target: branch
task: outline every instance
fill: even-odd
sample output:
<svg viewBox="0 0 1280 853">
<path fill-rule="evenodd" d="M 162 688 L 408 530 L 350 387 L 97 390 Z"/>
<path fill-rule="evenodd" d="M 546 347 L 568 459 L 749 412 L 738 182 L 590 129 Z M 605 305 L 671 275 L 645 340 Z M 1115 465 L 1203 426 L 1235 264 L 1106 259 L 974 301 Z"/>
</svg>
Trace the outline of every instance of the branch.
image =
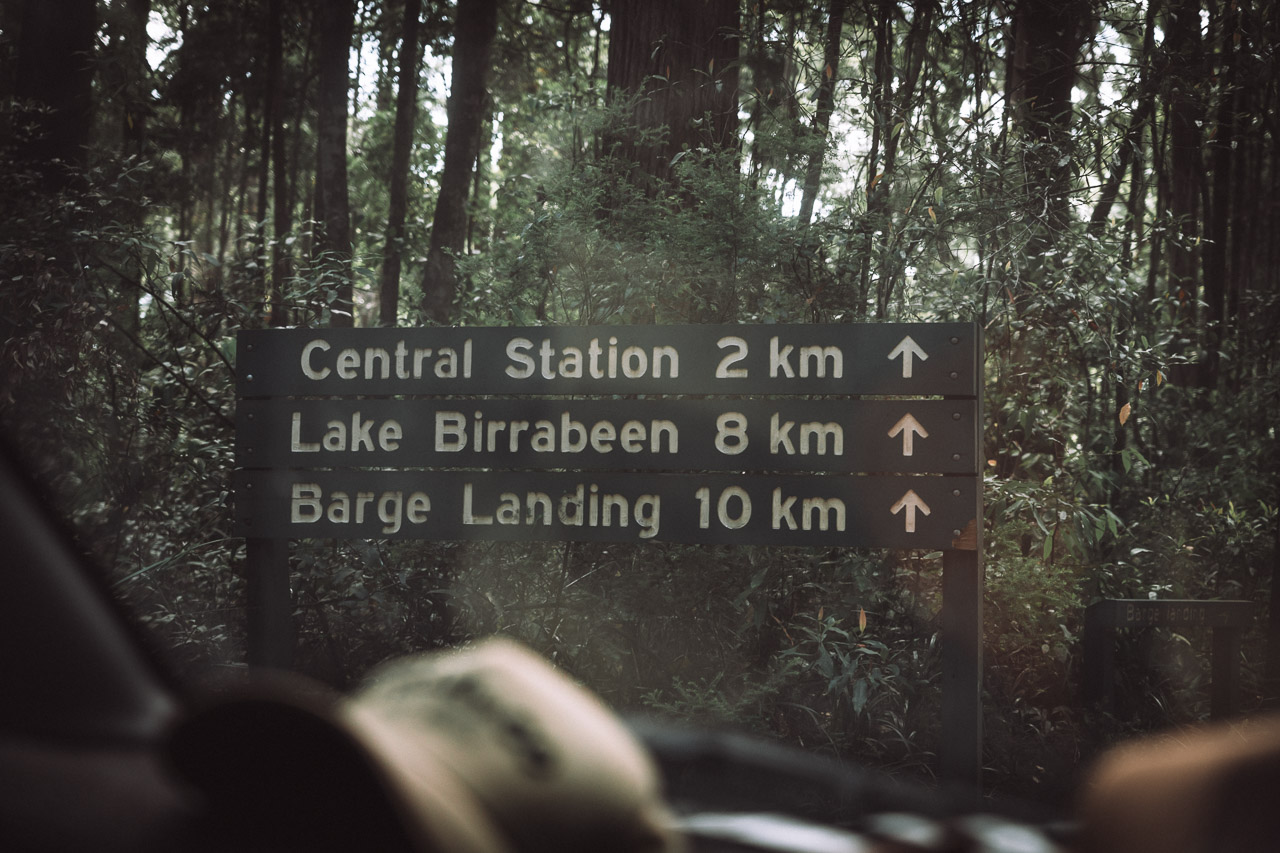
<svg viewBox="0 0 1280 853">
<path fill-rule="evenodd" d="M 105 320 L 137 349 L 149 359 L 164 370 L 167 374 L 181 385 L 194 397 L 208 409 L 225 427 L 234 428 L 234 421 L 225 415 L 219 407 L 190 383 L 187 379 L 151 352 L 141 341 L 110 315 L 106 315 Z"/>
<path fill-rule="evenodd" d="M 179 321 L 185 327 L 197 337 L 204 342 L 225 365 L 233 377 L 236 375 L 235 366 L 230 363 L 210 338 L 190 321 L 174 306 L 167 302 L 161 294 L 145 284 L 139 279 L 135 279 L 116 267 L 108 261 L 98 260 L 100 264 L 115 274 L 124 281 L 137 287 L 148 294 L 161 306 L 169 310 Z"/>
</svg>

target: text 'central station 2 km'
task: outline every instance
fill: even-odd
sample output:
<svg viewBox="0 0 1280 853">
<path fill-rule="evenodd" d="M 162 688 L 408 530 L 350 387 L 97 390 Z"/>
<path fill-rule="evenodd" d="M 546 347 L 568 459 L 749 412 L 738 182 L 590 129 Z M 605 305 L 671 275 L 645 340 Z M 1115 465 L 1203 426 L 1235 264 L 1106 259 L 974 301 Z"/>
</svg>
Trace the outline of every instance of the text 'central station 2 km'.
<svg viewBox="0 0 1280 853">
<path fill-rule="evenodd" d="M 681 542 L 952 549 L 975 522 L 979 501 L 979 329 L 970 323 L 924 324 L 462 328 L 288 329 L 242 331 L 237 342 L 238 379 L 236 506 L 237 534 L 255 538 L 382 538 Z"/>
</svg>

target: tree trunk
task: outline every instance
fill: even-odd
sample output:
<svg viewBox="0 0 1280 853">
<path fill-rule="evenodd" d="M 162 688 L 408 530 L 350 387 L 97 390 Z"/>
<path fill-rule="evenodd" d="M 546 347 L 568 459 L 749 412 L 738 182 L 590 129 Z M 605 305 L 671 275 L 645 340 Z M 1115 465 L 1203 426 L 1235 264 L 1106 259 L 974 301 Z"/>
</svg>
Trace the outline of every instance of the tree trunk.
<svg viewBox="0 0 1280 853">
<path fill-rule="evenodd" d="M 865 303 L 871 292 L 871 271 L 879 259 L 875 288 L 875 318 L 884 318 L 903 271 L 901 258 L 892 244 L 898 240 L 900 230 L 894 223 L 895 213 L 891 201 L 896 175 L 897 157 L 925 57 L 925 43 L 931 31 L 935 5 L 927 4 L 917 7 L 904 43 L 904 63 L 895 62 L 893 25 L 898 9 L 896 1 L 880 0 L 875 28 L 874 78 L 872 82 L 874 117 L 872 140 L 867 172 L 867 213 L 863 227 L 864 252 L 861 262 L 856 310 L 863 316 L 867 310 Z M 880 252 L 873 247 L 876 234 L 886 244 Z M 900 70 L 904 73 L 895 91 L 894 84 Z"/>
<path fill-rule="evenodd" d="M 468 224 L 466 240 L 466 249 L 468 253 L 483 251 L 482 247 L 488 244 L 488 226 L 491 221 L 488 216 L 488 202 L 490 195 L 490 177 L 493 171 L 492 154 L 494 135 L 494 114 L 492 98 L 487 98 L 481 126 L 476 159 L 473 172 L 473 184 L 468 211 Z M 477 229 L 479 229 L 479 239 L 477 239 Z M 576 142 L 574 148 L 576 157 Z"/>
<path fill-rule="evenodd" d="M 269 15 L 267 89 L 266 98 L 269 105 L 267 111 L 271 118 L 270 139 L 271 143 L 273 228 L 272 265 L 269 314 L 269 325 L 274 326 L 288 325 L 290 321 L 285 305 L 284 286 L 292 275 L 291 251 L 286 241 L 292 228 L 289 176 L 284 129 L 283 60 L 283 0 L 269 0 Z"/>
<path fill-rule="evenodd" d="M 1195 95 L 1195 86 L 1200 77 L 1200 0 L 1180 0 L 1169 10 L 1165 24 L 1165 46 L 1170 63 L 1168 106 L 1170 132 L 1170 214 L 1174 221 L 1178 236 L 1169 245 L 1169 288 L 1176 301 L 1179 318 L 1189 326 L 1194 324 L 1197 293 L 1196 254 L 1201 176 L 1203 170 L 1200 126 L 1203 110 Z"/>
<path fill-rule="evenodd" d="M 455 256 L 464 249 L 466 234 L 466 202 L 479 143 L 479 134 L 485 111 L 485 89 L 493 41 L 496 34 L 498 0 L 459 0 L 452 63 L 452 86 L 447 110 L 448 118 L 444 164 L 433 221 L 430 246 L 422 283 L 421 316 L 426 320 L 443 323 L 449 320 L 457 287 Z"/>
<path fill-rule="evenodd" d="M 122 66 L 121 81 L 122 110 L 121 115 L 122 152 L 126 155 L 141 156 L 145 153 L 147 117 L 150 111 L 150 95 L 151 87 L 147 53 L 150 41 L 146 28 L 151 8 L 151 0 L 128 0 L 119 16 L 122 40 L 121 61 Z"/>
<path fill-rule="evenodd" d="M 40 173 L 46 190 L 56 191 L 67 187 L 86 163 L 92 117 L 92 87 L 96 5 L 94 0 L 67 0 L 57 3 L 29 0 L 24 5 L 17 59 L 15 95 L 47 109 L 45 113 L 32 116 L 35 132 L 31 138 L 20 139 L 17 155 Z"/>
<path fill-rule="evenodd" d="M 300 220 L 308 225 L 299 231 L 293 250 L 294 257 L 311 259 L 313 227 L 311 221 L 315 158 L 305 157 L 306 144 L 305 118 L 314 98 L 310 90 L 314 79 L 314 31 L 318 23 L 315 12 L 308 16 L 307 33 L 303 40 L 304 51 L 296 75 L 290 79 L 294 86 L 288 91 L 293 105 L 286 156 L 289 167 L 286 180 L 286 200 L 289 211 L 300 211 Z"/>
<path fill-rule="evenodd" d="M 237 191 L 238 171 L 236 167 L 238 161 L 236 144 L 237 136 L 235 130 L 238 126 L 239 102 L 238 93 L 232 91 L 227 104 L 227 124 L 230 129 L 223 134 L 221 169 L 222 183 L 221 194 L 223 202 L 220 208 L 218 221 L 217 266 L 221 269 L 225 264 L 231 237 L 231 219 L 238 211 L 238 199 Z M 229 285 L 231 281 L 225 281 L 224 286 Z"/>
<path fill-rule="evenodd" d="M 150 11 L 150 0 L 129 0 L 122 4 L 115 4 L 106 11 L 106 30 L 111 37 L 100 62 L 101 74 L 100 91 L 115 93 L 119 134 L 118 149 L 122 157 L 143 158 L 146 154 L 146 129 L 151 87 L 147 53 L 149 42 L 146 26 Z M 115 254 L 121 290 L 116 309 L 116 321 L 126 334 L 136 337 L 140 327 L 140 301 L 143 270 L 138 251 L 121 248 Z M 127 190 L 119 193 L 114 206 L 117 220 L 127 229 L 140 229 L 144 221 L 146 188 L 141 182 L 129 184 Z M 121 349 L 131 356 L 135 351 L 131 345 Z M 104 147 L 107 140 L 99 140 L 99 144 Z"/>
<path fill-rule="evenodd" d="M 611 22 L 607 77 L 609 98 L 635 97 L 628 128 L 608 141 L 617 154 L 632 165 L 632 177 L 648 189 L 671 178 L 673 158 L 681 151 L 701 147 L 715 148 L 736 145 L 738 120 L 738 55 L 739 5 L 737 0 L 615 0 L 610 6 Z M 640 139 L 661 133 L 664 138 L 657 142 Z"/>
<path fill-rule="evenodd" d="M 816 138 L 815 149 L 811 155 L 806 175 L 799 214 L 799 221 L 802 226 L 808 225 L 811 220 L 813 208 L 821 182 L 821 174 L 825 158 L 830 121 L 834 108 L 834 96 L 839 64 L 845 7 L 847 0 L 831 0 L 825 41 L 823 76 L 817 94 L 813 133 Z"/>
<path fill-rule="evenodd" d="M 1021 130 L 1028 145 L 1023 188 L 1027 215 L 1039 224 L 1028 253 L 1035 256 L 1070 224 L 1069 194 L 1071 173 L 1069 162 L 1070 131 L 1073 119 L 1072 90 L 1076 82 L 1080 51 L 1085 43 L 1093 17 L 1088 0 L 1020 0 L 1015 9 L 1012 24 L 1013 39 L 1006 79 L 1006 95 L 1013 125 Z"/>
<path fill-rule="evenodd" d="M 375 108 L 380 113 L 389 111 L 395 102 L 393 65 L 397 40 L 394 24 L 397 10 L 394 3 L 383 3 L 378 13 L 379 44 L 375 85 Z M 404 37 L 403 26 L 400 31 L 401 41 Z M 421 12 L 421 2 L 418 0 L 419 16 Z M 400 16 L 402 21 L 406 20 L 406 13 Z"/>
<path fill-rule="evenodd" d="M 350 80 L 348 68 L 356 9 L 355 0 L 324 0 L 319 9 L 321 31 L 317 65 L 319 70 L 317 132 L 317 207 L 323 214 L 317 225 L 317 257 L 322 288 L 329 296 L 330 326 L 354 326 L 354 310 L 352 271 L 352 248 L 348 186 L 346 145 Z"/>
<path fill-rule="evenodd" d="M 1237 32 L 1238 13 L 1230 3 L 1224 4 L 1220 42 L 1221 55 L 1218 76 L 1219 100 L 1211 139 L 1208 145 L 1212 173 L 1210 202 L 1204 214 L 1207 240 L 1203 255 L 1203 268 L 1205 315 L 1203 324 L 1206 359 L 1204 383 L 1211 386 L 1219 379 L 1220 351 L 1225 339 L 1226 300 L 1235 271 L 1230 263 L 1231 227 L 1233 212 L 1233 166 L 1236 144 L 1236 106 L 1239 95 L 1233 34 Z"/>
<path fill-rule="evenodd" d="M 271 135 L 274 122 L 268 80 L 268 90 L 263 92 L 263 107 L 258 148 L 256 206 L 254 214 L 254 259 L 257 265 L 254 269 L 255 301 L 262 299 L 267 287 L 269 259 L 266 222 L 269 211 Z M 269 306 L 274 297 L 268 296 Z"/>
<path fill-rule="evenodd" d="M 405 0 L 405 8 L 399 66 L 399 87 L 397 95 L 391 172 L 389 178 L 389 207 L 384 260 L 381 272 L 380 293 L 380 325 L 393 327 L 397 322 L 409 169 L 414 133 L 421 52 L 418 37 L 421 0 Z"/>
<path fill-rule="evenodd" d="M 1129 207 L 1135 211 L 1134 216 L 1141 216 L 1141 206 L 1135 200 L 1139 185 L 1137 181 L 1145 174 L 1142 164 L 1142 147 L 1146 127 L 1154 111 L 1155 91 L 1150 79 L 1149 68 L 1154 53 L 1155 7 L 1150 6 L 1145 18 L 1139 76 L 1136 93 L 1139 99 L 1119 148 L 1117 160 L 1113 164 L 1090 218 L 1088 233 L 1094 239 L 1101 237 L 1119 193 L 1127 170 L 1132 169 L 1132 178 L 1129 190 Z M 1132 224 L 1127 233 L 1133 233 Z"/>
</svg>

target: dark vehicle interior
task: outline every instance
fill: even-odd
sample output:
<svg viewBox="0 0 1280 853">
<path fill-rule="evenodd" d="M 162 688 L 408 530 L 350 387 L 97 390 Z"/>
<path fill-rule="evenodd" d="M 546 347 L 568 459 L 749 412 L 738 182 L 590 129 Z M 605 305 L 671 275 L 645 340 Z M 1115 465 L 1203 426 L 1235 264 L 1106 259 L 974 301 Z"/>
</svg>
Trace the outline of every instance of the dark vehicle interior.
<svg viewBox="0 0 1280 853">
<path fill-rule="evenodd" d="M 0 705 L 0 822 L 4 835 L 21 849 L 74 849 L 127 850 L 151 849 L 172 835 L 185 813 L 186 803 L 165 774 L 156 746 L 179 709 L 175 690 L 152 660 L 148 659 L 105 592 L 96 585 L 62 532 L 6 457 L 0 476 L 0 525 L 7 550 L 7 575 L 12 585 L 7 617 L 0 621 L 0 679 L 6 686 Z"/>
<path fill-rule="evenodd" d="M 0 683 L 6 685 L 0 705 L 0 835 L 5 850 L 77 850 L 410 849 L 363 759 L 332 736 L 323 751 L 288 752 L 306 719 L 257 718 L 258 741 L 224 771 L 238 774 L 241 793 L 233 803 L 202 796 L 174 770 L 182 761 L 173 726 L 193 706 L 128 622 L 11 461 L 5 457 L 0 473 L 0 528 L 8 548 L 7 573 L 13 589 L 10 615 L 0 622 Z M 200 739 L 195 727 L 185 735 L 187 744 Z M 277 738 L 287 728 L 293 738 Z"/>
</svg>

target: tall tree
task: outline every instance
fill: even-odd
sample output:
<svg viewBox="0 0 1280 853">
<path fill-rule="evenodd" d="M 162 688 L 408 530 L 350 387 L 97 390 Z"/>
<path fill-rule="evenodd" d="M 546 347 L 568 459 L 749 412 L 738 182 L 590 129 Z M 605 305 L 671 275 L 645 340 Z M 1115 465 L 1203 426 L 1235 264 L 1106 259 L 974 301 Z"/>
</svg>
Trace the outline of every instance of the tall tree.
<svg viewBox="0 0 1280 853">
<path fill-rule="evenodd" d="M 498 0 L 459 0 L 456 20 L 444 163 L 433 220 L 430 245 L 422 283 L 421 316 L 441 324 L 449 319 L 456 290 L 456 255 L 464 250 L 467 231 L 466 203 L 479 145 L 480 131 L 485 114 L 485 96 L 492 46 L 497 30 Z"/>
<path fill-rule="evenodd" d="M 384 254 L 380 285 L 380 325 L 393 327 L 397 321 L 405 221 L 407 209 L 409 168 L 414 133 L 421 48 L 418 36 L 422 0 L 405 0 L 405 6 L 399 60 L 399 86 L 397 94 L 391 172 L 389 178 L 389 205 Z"/>
<path fill-rule="evenodd" d="M 150 40 L 146 29 L 151 9 L 151 0 L 129 0 L 107 6 L 104 11 L 104 30 L 108 38 L 103 46 L 98 66 L 100 70 L 100 88 L 118 111 L 119 150 L 125 156 L 143 156 L 145 147 L 147 121 L 151 111 L 150 96 L 152 84 L 147 58 Z"/>
<path fill-rule="evenodd" d="M 925 56 L 925 43 L 931 31 L 936 5 L 931 2 L 917 4 L 904 41 L 902 63 L 896 62 L 894 28 L 899 9 L 895 0 L 880 0 L 873 16 L 875 48 L 871 93 L 873 124 L 867 172 L 867 208 L 865 244 L 867 248 L 862 257 L 859 287 L 859 311 L 864 309 L 870 289 L 870 276 L 874 260 L 879 259 L 879 274 L 876 280 L 875 317 L 886 317 L 891 298 L 905 271 L 896 242 L 899 237 L 890 200 L 897 179 L 898 159 L 904 128 L 911 111 Z M 881 252 L 872 250 L 877 236 L 887 244 Z"/>
<path fill-rule="evenodd" d="M 356 10 L 356 0 L 325 0 L 320 6 L 320 43 L 317 58 L 319 73 L 318 85 L 316 206 L 318 223 L 315 251 L 325 289 L 333 293 L 329 304 L 331 326 L 354 326 L 351 223 L 347 167 L 348 108 L 350 93 L 349 63 Z"/>
<path fill-rule="evenodd" d="M 811 154 L 805 177 L 799 214 L 799 220 L 802 225 L 809 225 L 820 184 L 826 152 L 829 127 L 834 108 L 836 82 L 839 69 L 840 49 L 847 0 L 830 0 L 827 27 L 824 42 L 824 65 L 817 95 L 813 127 L 815 147 Z"/>
<path fill-rule="evenodd" d="M 1233 283 L 1237 270 L 1230 261 L 1233 238 L 1233 166 L 1240 141 L 1237 137 L 1237 112 L 1243 99 L 1238 70 L 1237 42 L 1241 33 L 1241 13 L 1235 3 L 1223 3 L 1219 9 L 1218 26 L 1219 31 L 1218 68 L 1215 77 L 1218 83 L 1218 102 L 1207 153 L 1212 169 L 1212 181 L 1204 215 L 1207 243 L 1203 255 L 1203 270 L 1205 315 L 1204 322 L 1207 382 L 1215 382 L 1218 377 L 1221 349 L 1227 318 L 1227 294 L 1236 289 Z"/>
<path fill-rule="evenodd" d="M 1201 127 L 1204 119 L 1204 106 L 1196 91 L 1196 85 L 1203 68 L 1200 15 L 1201 7 L 1199 0 L 1171 0 L 1164 23 L 1166 50 L 1170 57 L 1170 72 L 1166 77 L 1168 122 L 1169 126 L 1170 190 L 1169 212 L 1175 223 L 1175 237 L 1170 243 L 1169 285 L 1182 319 L 1189 324 L 1194 321 L 1197 292 L 1196 249 L 1203 172 Z"/>
<path fill-rule="evenodd" d="M 1034 254 L 1068 226 L 1070 218 L 1069 194 L 1071 171 L 1064 159 L 1068 155 L 1073 114 L 1072 90 L 1077 79 L 1080 51 L 1095 22 L 1090 0 L 1022 0 L 1014 7 L 1006 79 L 1007 115 L 1026 143 L 1023 185 L 1026 211 L 1039 225 L 1031 249 Z"/>
<path fill-rule="evenodd" d="M 269 300 L 269 323 L 273 326 L 287 325 L 289 321 L 284 304 L 284 285 L 292 274 L 290 253 L 285 240 L 291 229 L 291 205 L 288 189 L 288 168 L 284 130 L 283 63 L 283 0 L 270 0 L 268 7 L 268 42 L 264 126 L 268 131 L 263 135 L 270 139 L 270 159 L 272 166 L 272 205 L 274 241 L 272 247 L 271 280 Z M 264 149 L 262 156 L 264 164 L 269 157 Z"/>
<path fill-rule="evenodd" d="M 92 90 L 94 37 L 97 24 L 95 0 L 68 0 L 62 4 L 28 0 L 23 8 L 15 84 L 15 97 L 33 103 L 44 110 L 33 117 L 36 132 L 33 137 L 21 141 L 19 156 L 33 165 L 40 172 L 48 190 L 63 188 L 85 162 L 92 119 Z"/>
<path fill-rule="evenodd" d="M 739 3 L 735 0 L 615 0 L 610 4 L 611 26 L 608 53 L 607 83 L 610 99 L 633 98 L 628 127 L 609 141 L 624 161 L 633 164 L 633 174 L 645 184 L 647 179 L 666 180 L 671 176 L 672 161 L 680 151 L 702 146 L 712 148 L 736 145 L 738 120 Z"/>
<path fill-rule="evenodd" d="M 147 50 L 150 42 L 146 28 L 150 12 L 150 0 L 129 0 L 124 3 L 112 4 L 105 9 L 104 31 L 108 38 L 102 47 L 98 64 L 100 75 L 98 89 L 110 99 L 118 117 L 107 126 L 106 136 L 123 157 L 142 159 L 147 153 L 147 123 L 150 112 L 151 75 L 147 59 Z M 140 318 L 141 281 L 143 273 L 138 252 L 121 246 L 111 264 L 120 276 L 121 293 L 115 308 L 116 320 L 128 334 L 137 335 Z M 140 182 L 133 182 L 117 199 L 113 210 L 119 221 L 129 229 L 140 229 L 145 216 L 147 188 Z M 105 138 L 99 147 L 108 147 Z"/>
</svg>

